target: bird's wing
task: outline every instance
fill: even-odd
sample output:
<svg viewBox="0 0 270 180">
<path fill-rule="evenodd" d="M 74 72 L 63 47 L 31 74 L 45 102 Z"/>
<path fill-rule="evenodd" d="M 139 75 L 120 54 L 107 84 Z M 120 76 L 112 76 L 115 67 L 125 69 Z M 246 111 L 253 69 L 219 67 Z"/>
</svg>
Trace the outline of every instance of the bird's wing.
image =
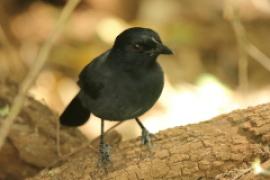
<svg viewBox="0 0 270 180">
<path fill-rule="evenodd" d="M 99 97 L 101 89 L 104 87 L 103 84 L 103 83 L 95 81 L 95 80 L 92 79 L 94 78 L 89 78 L 85 81 L 84 79 L 82 83 L 82 80 L 78 80 L 80 81 L 78 82 L 80 86 L 82 91 L 83 91 L 93 99 L 97 99 Z"/>
<path fill-rule="evenodd" d="M 96 58 L 86 66 L 85 67 L 80 74 L 78 84 L 83 91 L 91 97 L 91 98 L 96 99 L 99 97 L 101 89 L 104 87 L 102 79 L 100 76 L 102 76 L 103 70 L 102 65 L 105 61 L 108 55 L 109 51 L 106 51 L 106 52 L 102 54 Z"/>
</svg>

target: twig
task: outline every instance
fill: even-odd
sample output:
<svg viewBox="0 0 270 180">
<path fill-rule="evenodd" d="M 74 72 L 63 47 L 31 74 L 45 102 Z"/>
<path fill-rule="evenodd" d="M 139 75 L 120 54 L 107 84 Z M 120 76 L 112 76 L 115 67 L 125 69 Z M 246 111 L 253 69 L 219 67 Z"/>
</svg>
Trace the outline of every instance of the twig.
<svg viewBox="0 0 270 180">
<path fill-rule="evenodd" d="M 238 29 L 239 33 L 241 33 L 242 38 L 244 41 L 243 49 L 245 50 L 246 54 L 247 54 L 259 63 L 266 69 L 269 71 L 270 71 L 270 58 L 261 51 L 253 44 L 248 39 L 246 33 L 245 27 L 244 26 L 239 19 L 238 21 L 237 19 L 237 25 L 236 23 L 237 28 L 235 29 Z M 238 36 L 240 36 L 239 34 Z"/>
<path fill-rule="evenodd" d="M 231 16 L 232 14 L 231 23 L 237 40 L 239 55 L 239 60 L 238 62 L 239 74 L 238 78 L 239 82 L 239 88 L 242 93 L 246 93 L 246 92 L 248 88 L 248 56 L 246 50 L 247 38 L 245 30 L 241 23 L 239 15 L 239 13 L 236 8 L 234 4 L 232 4 L 231 11 L 232 11 Z"/>
<path fill-rule="evenodd" d="M 69 153 L 68 153 L 64 155 L 61 154 L 60 149 L 60 133 L 59 135 L 58 133 L 57 138 L 59 138 L 59 140 L 56 141 L 59 142 L 59 146 L 57 150 L 59 150 L 58 155 L 60 154 L 59 159 L 58 159 L 46 168 L 47 169 L 48 169 L 54 166 L 60 162 L 65 161 L 71 156 L 85 148 L 88 147 L 94 152 L 98 154 L 100 152 L 91 144 L 96 141 L 101 137 L 99 136 L 90 142 L 88 142 L 75 149 Z M 104 134 L 105 136 L 109 133 L 114 129 L 123 123 L 125 121 L 120 121 L 114 125 L 107 130 L 106 131 Z"/>
<path fill-rule="evenodd" d="M 114 129 L 123 123 L 125 121 L 120 121 L 118 122 L 112 126 L 108 129 L 106 131 L 104 134 L 104 136 L 105 136 Z M 97 137 L 93 140 L 91 141 L 93 142 L 100 138 L 100 136 Z"/>
<path fill-rule="evenodd" d="M 254 171 L 252 171 L 248 173 L 241 177 L 240 180 L 252 179 L 256 179 L 256 175 L 257 176 L 261 174 L 255 174 Z M 270 167 L 270 160 L 269 160 L 265 161 L 265 162 L 261 164 L 262 168 L 266 169 Z M 262 175 L 264 175 L 263 173 Z M 268 175 L 269 177 L 269 174 Z"/>
<path fill-rule="evenodd" d="M 246 50 L 249 55 L 250 56 L 255 60 L 260 63 L 263 67 L 269 71 L 270 71 L 270 58 L 257 48 L 256 46 L 249 42 L 246 47 Z"/>
<path fill-rule="evenodd" d="M 237 1 L 236 2 L 231 0 L 232 1 L 228 1 L 225 7 L 225 16 L 231 19 L 231 22 L 235 31 L 240 50 L 240 55 L 242 54 L 244 58 L 240 58 L 239 63 L 239 80 L 240 82 L 244 82 L 248 80 L 247 77 L 247 69 L 248 67 L 247 60 L 243 60 L 247 58 L 247 54 L 259 63 L 266 69 L 270 72 L 270 58 L 261 51 L 252 43 L 250 41 L 247 37 L 246 29 L 245 28 L 236 12 L 235 8 Z M 244 49 L 245 53 L 243 51 Z M 242 68 L 241 66 L 242 63 Z"/>
<path fill-rule="evenodd" d="M 69 0 L 64 8 L 56 25 L 55 30 L 49 37 L 48 39 L 40 50 L 35 61 L 33 65 L 33 67 L 27 75 L 20 87 L 19 92 L 15 98 L 9 114 L 5 120 L 4 120 L 2 125 L 0 129 L 0 149 L 1 149 L 13 123 L 15 119 L 20 112 L 24 102 L 27 93 L 33 83 L 36 79 L 38 74 L 39 74 L 47 59 L 51 50 L 53 45 L 63 30 L 64 26 L 72 12 L 80 1 L 81 0 Z"/>
<path fill-rule="evenodd" d="M 253 168 L 246 168 L 248 169 L 241 170 L 241 172 L 239 174 L 232 178 L 232 180 L 237 180 L 244 176 L 253 170 L 251 169 Z"/>
<path fill-rule="evenodd" d="M 77 148 L 71 152 L 67 154 L 63 155 L 62 154 L 60 148 L 60 122 L 59 125 L 59 129 L 57 133 L 57 146 L 58 146 L 57 148 L 58 154 L 61 159 L 59 160 L 64 160 L 68 158 L 66 157 L 69 157 L 74 154 L 85 148 L 89 146 L 93 151 L 98 153 L 98 152 L 91 144 L 91 143 L 96 141 L 101 137 L 99 136 L 95 138 L 95 139 L 90 142 L 86 143 L 82 145 L 78 148 Z M 105 137 L 109 132 L 110 132 L 124 122 L 122 121 L 120 121 L 114 125 L 107 130 L 106 131 L 104 134 Z M 57 161 L 59 161 L 58 159 Z"/>
</svg>

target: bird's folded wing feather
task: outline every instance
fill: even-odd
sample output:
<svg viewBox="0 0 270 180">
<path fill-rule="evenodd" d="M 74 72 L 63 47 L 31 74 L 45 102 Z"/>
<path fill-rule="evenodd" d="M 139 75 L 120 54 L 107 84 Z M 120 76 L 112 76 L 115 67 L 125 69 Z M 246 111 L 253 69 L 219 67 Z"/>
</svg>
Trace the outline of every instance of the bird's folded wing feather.
<svg viewBox="0 0 270 180">
<path fill-rule="evenodd" d="M 102 68 L 100 68 L 105 61 L 108 55 L 109 51 L 107 51 L 96 58 L 86 66 L 85 67 L 80 74 L 78 84 L 81 89 L 82 90 L 91 97 L 91 98 L 96 99 L 99 97 L 101 89 L 104 87 L 103 83 L 100 76 L 102 76 L 101 71 Z"/>
</svg>

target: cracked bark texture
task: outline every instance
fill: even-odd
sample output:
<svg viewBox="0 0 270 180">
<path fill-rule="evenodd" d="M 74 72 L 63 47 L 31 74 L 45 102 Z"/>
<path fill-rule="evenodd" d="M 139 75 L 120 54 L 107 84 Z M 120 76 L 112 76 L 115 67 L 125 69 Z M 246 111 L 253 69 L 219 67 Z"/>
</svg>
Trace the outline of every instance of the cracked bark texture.
<svg viewBox="0 0 270 180">
<path fill-rule="evenodd" d="M 56 139 L 56 125 L 57 115 L 47 108 L 47 107 L 31 98 L 27 98 L 22 111 L 18 117 L 10 132 L 7 140 L 0 152 L 0 179 L 8 179 L 6 180 L 21 179 L 34 175 L 44 168 L 50 165 L 58 159 L 59 159 L 57 152 Z M 61 151 L 64 153 L 68 153 L 86 141 L 85 137 L 80 132 L 75 129 L 68 129 L 62 128 L 60 133 L 61 141 Z M 10 81 L 0 82 L 0 109 L 11 104 L 15 94 L 16 94 L 18 88 L 16 83 Z M 0 124 L 4 118 L 0 116 Z"/>
<path fill-rule="evenodd" d="M 55 167 L 42 171 L 39 175 L 29 179 L 33 180 L 46 179 L 88 179 L 124 180 L 127 179 L 135 180 L 140 179 L 187 179 L 191 180 L 200 179 L 233 179 L 237 176 L 243 179 L 269 179 L 269 177 L 258 176 L 245 178 L 245 175 L 241 176 L 242 171 L 250 167 L 255 158 L 260 158 L 263 162 L 269 159 L 270 123 L 270 104 L 266 104 L 241 110 L 237 110 L 225 115 L 221 115 L 208 121 L 197 124 L 189 125 L 182 127 L 178 127 L 159 132 L 155 136 L 153 148 L 150 150 L 141 144 L 139 138 L 113 145 L 111 154 L 113 162 L 103 169 L 97 165 L 98 159 L 98 154 L 91 149 L 86 147 L 63 162 L 58 163 Z"/>
</svg>

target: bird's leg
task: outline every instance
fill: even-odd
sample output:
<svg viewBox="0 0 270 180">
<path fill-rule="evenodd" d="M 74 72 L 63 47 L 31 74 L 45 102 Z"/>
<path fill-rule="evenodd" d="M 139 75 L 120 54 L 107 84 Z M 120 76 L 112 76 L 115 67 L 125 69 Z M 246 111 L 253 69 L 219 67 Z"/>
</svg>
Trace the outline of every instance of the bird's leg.
<svg viewBox="0 0 270 180">
<path fill-rule="evenodd" d="M 151 136 L 151 134 L 149 132 L 140 121 L 139 118 L 135 118 L 136 121 L 141 128 L 142 132 L 142 138 L 141 136 L 142 140 L 142 144 L 147 145 L 150 147 L 152 147 Z"/>
<path fill-rule="evenodd" d="M 107 144 L 105 144 L 104 139 L 104 119 L 101 119 L 101 128 L 100 143 L 100 150 L 99 148 L 100 154 L 100 161 L 101 165 L 103 165 L 110 161 L 110 146 Z"/>
</svg>

